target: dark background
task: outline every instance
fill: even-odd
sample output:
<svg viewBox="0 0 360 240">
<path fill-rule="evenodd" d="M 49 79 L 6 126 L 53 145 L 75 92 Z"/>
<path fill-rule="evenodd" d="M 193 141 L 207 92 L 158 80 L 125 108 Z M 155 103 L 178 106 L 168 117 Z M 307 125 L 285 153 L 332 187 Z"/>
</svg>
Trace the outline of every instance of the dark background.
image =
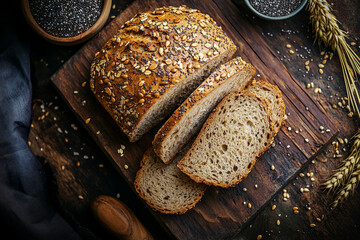
<svg viewBox="0 0 360 240">
<path fill-rule="evenodd" d="M 78 121 L 51 84 L 49 79 L 54 72 L 82 46 L 58 46 L 46 41 L 33 32 L 24 20 L 18 5 L 14 1 L 11 5 L 12 10 L 1 9 L 1 21 L 14 26 L 31 46 L 31 64 L 33 87 L 33 119 L 29 137 L 29 143 L 34 154 L 38 156 L 47 174 L 51 199 L 56 207 L 82 237 L 88 239 L 111 239 L 111 235 L 104 230 L 94 218 L 90 210 L 91 201 L 98 195 L 108 195 L 117 197 L 132 209 L 132 210 L 157 239 L 166 239 L 170 238 L 162 227 L 158 225 L 151 212 L 125 182 Z M 335 209 L 329 207 L 332 197 L 321 191 L 319 183 L 328 176 L 341 159 L 332 157 L 334 153 L 331 145 L 313 163 L 303 169 L 304 174 L 313 172 L 316 181 L 312 182 L 309 177 L 295 178 L 285 188 L 291 197 L 288 201 L 283 201 L 282 192 L 274 196 L 273 200 L 234 237 L 236 239 L 255 239 L 259 235 L 266 239 L 352 239 L 359 235 L 360 203 L 359 190 L 347 201 Z M 316 64 L 322 60 L 321 50 L 330 51 L 313 43 L 311 28 L 308 12 L 304 10 L 292 19 L 276 22 L 262 20 L 253 16 L 240 0 L 236 4 L 261 35 L 291 73 L 304 87 L 311 82 L 323 90 L 321 94 L 314 93 L 314 88 L 307 89 L 313 97 L 325 110 L 340 130 L 339 137 L 349 139 L 359 126 L 355 119 L 347 117 L 347 110 L 340 108 L 335 109 L 331 106 L 338 103 L 346 94 L 337 56 L 327 63 L 323 75 L 318 74 Z M 360 1 L 332 0 L 334 13 L 341 23 L 342 28 L 349 32 L 349 42 L 356 43 L 352 48 L 359 54 L 359 42 L 360 23 L 357 15 L 360 10 Z M 111 10 L 110 16 L 117 16 L 133 1 L 113 0 L 115 8 Z M 304 59 L 313 59 L 310 72 L 305 74 Z M 311 186 L 311 191 L 306 195 L 298 190 L 307 185 Z M 291 56 L 286 46 L 289 42 L 297 52 Z M 340 152 L 346 155 L 350 145 L 343 145 Z M 77 195 L 86 192 L 86 198 L 80 200 Z M 293 206 L 299 207 L 299 214 L 293 214 Z M 316 228 L 309 228 L 310 223 L 316 223 Z M 276 210 L 271 210 L 272 204 L 276 204 Z M 278 219 L 281 223 L 278 227 L 276 223 Z M 323 219 L 319 223 L 316 218 Z"/>
</svg>

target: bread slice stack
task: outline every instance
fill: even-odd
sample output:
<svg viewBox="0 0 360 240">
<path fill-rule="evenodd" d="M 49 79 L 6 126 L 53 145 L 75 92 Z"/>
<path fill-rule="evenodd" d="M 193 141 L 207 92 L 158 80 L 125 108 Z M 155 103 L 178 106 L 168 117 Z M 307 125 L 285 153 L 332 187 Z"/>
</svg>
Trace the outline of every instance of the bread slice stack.
<svg viewBox="0 0 360 240">
<path fill-rule="evenodd" d="M 266 81 L 248 81 L 243 91 L 233 91 L 221 101 L 207 119 L 196 139 L 192 139 L 169 164 L 164 164 L 152 148 L 146 152 L 141 163 L 141 167 L 136 176 L 135 187 L 141 197 L 155 210 L 168 214 L 182 214 L 194 207 L 196 203 L 200 201 L 208 185 L 227 188 L 235 186 L 249 174 L 258 157 L 270 147 L 271 142 L 278 131 L 285 112 L 285 108 L 281 92 L 277 87 Z M 193 116 L 187 120 L 192 124 L 190 120 L 199 121 L 199 117 Z M 202 105 L 201 101 L 194 101 L 195 105 Z M 217 69 L 209 78 L 218 71 Z"/>
</svg>

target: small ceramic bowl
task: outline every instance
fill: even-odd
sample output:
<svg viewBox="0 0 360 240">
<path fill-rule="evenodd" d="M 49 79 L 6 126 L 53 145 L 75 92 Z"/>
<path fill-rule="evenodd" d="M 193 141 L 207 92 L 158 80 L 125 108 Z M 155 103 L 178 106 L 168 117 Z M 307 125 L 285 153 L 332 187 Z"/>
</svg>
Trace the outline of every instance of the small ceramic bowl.
<svg viewBox="0 0 360 240">
<path fill-rule="evenodd" d="M 89 29 L 82 33 L 78 35 L 71 37 L 57 37 L 50 34 L 43 30 L 38 24 L 32 16 L 28 0 L 22 0 L 21 5 L 22 11 L 25 17 L 29 24 L 33 29 L 36 32 L 41 36 L 47 40 L 53 43 L 60 45 L 73 45 L 81 43 L 86 41 L 92 37 L 99 32 L 106 22 L 109 16 L 111 8 L 112 0 L 103 0 L 102 12 L 96 22 Z"/>
<path fill-rule="evenodd" d="M 259 12 L 251 5 L 249 0 L 244 0 L 246 4 L 255 15 L 261 18 L 268 20 L 283 20 L 288 19 L 294 16 L 302 10 L 305 6 L 307 2 L 307 0 L 303 0 L 299 7 L 295 10 L 289 14 L 284 16 L 274 17 L 266 15 L 263 14 Z"/>
</svg>

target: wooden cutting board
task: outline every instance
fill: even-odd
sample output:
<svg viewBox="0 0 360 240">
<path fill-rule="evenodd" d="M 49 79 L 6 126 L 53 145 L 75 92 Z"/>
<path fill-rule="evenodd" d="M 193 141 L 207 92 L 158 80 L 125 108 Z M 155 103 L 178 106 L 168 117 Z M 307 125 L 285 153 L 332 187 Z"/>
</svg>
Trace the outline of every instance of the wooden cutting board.
<svg viewBox="0 0 360 240">
<path fill-rule="evenodd" d="M 295 176 L 306 163 L 315 158 L 318 152 L 335 137 L 337 130 L 323 111 L 291 75 L 269 47 L 248 21 L 230 0 L 195 1 L 183 0 L 179 1 L 165 0 L 137 0 L 109 24 L 95 37 L 87 43 L 54 74 L 51 79 L 56 88 L 94 139 L 132 188 L 135 175 L 139 167 L 139 163 L 144 152 L 151 145 L 156 129 L 146 135 L 139 141 L 135 143 L 130 143 L 114 122 L 93 96 L 88 83 L 90 65 L 94 55 L 117 30 L 124 23 L 140 11 L 142 12 L 166 5 L 178 6 L 184 4 L 190 7 L 198 9 L 214 18 L 234 41 L 238 48 L 237 54 L 257 68 L 257 78 L 266 80 L 278 86 L 283 93 L 286 108 L 287 118 L 275 140 L 275 145 L 260 158 L 247 178 L 237 186 L 233 188 L 225 189 L 210 187 L 201 201 L 197 204 L 195 208 L 182 215 L 168 215 L 159 213 L 149 209 L 163 226 L 177 239 L 220 239 L 230 237 L 240 230 L 272 197 L 276 192 L 282 189 L 291 178 Z M 329 131 L 321 131 L 319 126 L 323 126 Z M 270 170 L 273 164 L 275 170 Z"/>
</svg>

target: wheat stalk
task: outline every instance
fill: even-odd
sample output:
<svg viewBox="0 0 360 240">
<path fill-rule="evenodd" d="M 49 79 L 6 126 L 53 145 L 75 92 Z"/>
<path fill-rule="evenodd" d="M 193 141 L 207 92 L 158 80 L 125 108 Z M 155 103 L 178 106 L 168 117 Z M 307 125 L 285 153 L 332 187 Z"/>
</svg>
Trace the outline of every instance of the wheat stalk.
<svg viewBox="0 0 360 240">
<path fill-rule="evenodd" d="M 340 165 L 334 172 L 332 176 L 326 181 L 322 184 L 324 188 L 330 192 L 334 192 L 344 185 L 344 183 L 348 182 L 349 178 L 350 179 L 353 172 L 356 167 L 359 166 L 360 158 L 360 128 L 357 133 L 353 136 L 353 143 L 349 154 L 348 157 L 343 160 Z"/>
<path fill-rule="evenodd" d="M 337 53 L 340 61 L 345 85 L 351 111 L 348 116 L 353 116 L 354 112 L 360 117 L 360 98 L 357 88 L 355 84 L 355 80 L 360 73 L 360 59 L 347 43 L 346 41 L 347 35 L 339 26 L 338 21 L 332 13 L 332 9 L 326 0 L 309 0 L 307 8 L 310 13 L 310 19 L 312 23 L 313 32 L 315 33 L 315 39 L 320 45 L 323 44 L 327 47 L 331 47 L 332 50 Z M 360 180 L 360 129 L 358 129 L 357 134 L 354 135 L 353 142 L 350 153 L 347 158 L 344 159 L 340 165 L 327 180 L 321 185 L 330 192 L 335 192 L 338 190 L 334 201 L 332 205 L 336 207 L 339 203 L 348 198 L 349 194 L 354 191 Z"/>
<path fill-rule="evenodd" d="M 360 180 L 360 169 L 359 165 L 360 164 L 356 165 L 356 170 L 352 172 L 352 174 L 348 177 L 350 177 L 346 185 L 345 185 L 339 190 L 337 195 L 336 195 L 335 199 L 332 204 L 333 207 L 335 207 L 340 203 L 342 202 L 350 196 L 350 193 L 354 193 L 354 191 L 356 188 Z"/>
</svg>

